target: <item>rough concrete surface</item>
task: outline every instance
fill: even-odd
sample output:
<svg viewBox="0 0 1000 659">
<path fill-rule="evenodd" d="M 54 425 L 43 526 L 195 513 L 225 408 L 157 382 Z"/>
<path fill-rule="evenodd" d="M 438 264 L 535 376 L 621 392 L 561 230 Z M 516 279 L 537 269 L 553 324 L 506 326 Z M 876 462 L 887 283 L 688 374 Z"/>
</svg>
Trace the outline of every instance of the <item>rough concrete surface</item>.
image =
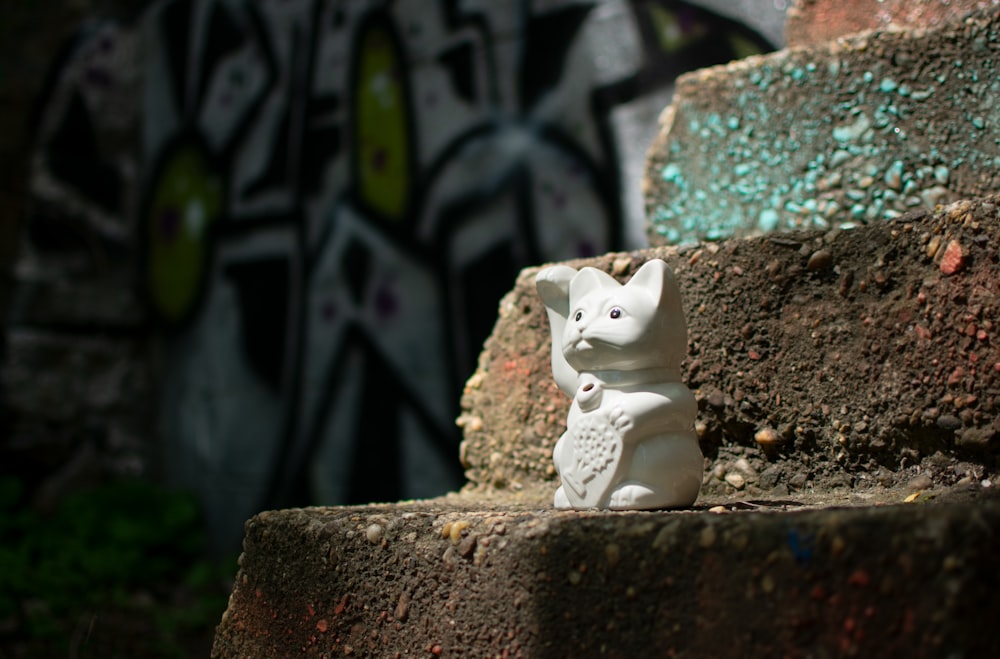
<svg viewBox="0 0 1000 659">
<path fill-rule="evenodd" d="M 1000 549 L 1000 499 L 958 492 L 935 503 L 811 510 L 789 501 L 674 512 L 554 511 L 524 503 L 488 504 L 469 495 L 391 506 L 296 509 L 264 513 L 248 521 L 243 557 L 229 606 L 216 635 L 213 657 L 346 656 L 387 657 L 556 657 L 743 656 L 778 657 L 906 656 L 910 657 L 997 656 L 1000 639 L 992 630 L 996 619 L 995 595 L 1000 584 L 995 558 Z"/>
<path fill-rule="evenodd" d="M 788 47 L 798 47 L 820 43 L 858 32 L 879 29 L 901 29 L 919 27 L 934 27 L 962 17 L 973 11 L 1000 4 L 1000 0 L 796 0 L 787 11 L 785 30 Z"/>
<path fill-rule="evenodd" d="M 692 73 L 678 79 L 674 101 L 662 115 L 660 133 L 650 149 L 645 184 L 650 243 L 656 245 L 794 229 L 882 221 L 915 209 L 995 192 L 1000 186 L 1000 78 L 996 69 L 1000 47 L 1000 6 L 936 28 L 864 33 L 812 48 L 786 50 Z"/>
<path fill-rule="evenodd" d="M 677 276 L 688 322 L 689 348 L 682 374 L 700 403 L 696 427 L 707 460 L 703 493 L 771 493 L 909 485 L 918 488 L 984 481 L 996 473 L 1000 444 L 996 419 L 1000 406 L 1000 346 L 996 321 L 1000 314 L 1000 197 L 987 197 L 849 230 L 786 234 L 606 255 L 569 264 L 602 268 L 624 281 L 649 258 L 665 258 Z M 535 269 L 527 269 L 501 303 L 498 322 L 463 393 L 463 459 L 472 488 L 513 490 L 556 479 L 550 453 L 564 427 L 569 401 L 551 380 L 548 325 L 534 286 Z"/>
</svg>

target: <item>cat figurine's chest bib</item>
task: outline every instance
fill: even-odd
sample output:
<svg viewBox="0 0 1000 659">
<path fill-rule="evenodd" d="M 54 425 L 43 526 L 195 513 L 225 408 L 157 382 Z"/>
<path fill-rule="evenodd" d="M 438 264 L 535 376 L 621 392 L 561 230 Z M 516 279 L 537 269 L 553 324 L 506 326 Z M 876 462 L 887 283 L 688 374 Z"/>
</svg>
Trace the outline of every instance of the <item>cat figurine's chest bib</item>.
<svg viewBox="0 0 1000 659">
<path fill-rule="evenodd" d="M 571 433 L 574 462 L 571 468 L 563 471 L 561 475 L 564 483 L 570 487 L 566 495 L 575 508 L 585 508 L 598 507 L 606 498 L 613 481 L 616 469 L 621 462 L 623 443 L 621 434 L 611 423 L 605 414 L 588 414 L 579 418 L 568 431 Z"/>
</svg>

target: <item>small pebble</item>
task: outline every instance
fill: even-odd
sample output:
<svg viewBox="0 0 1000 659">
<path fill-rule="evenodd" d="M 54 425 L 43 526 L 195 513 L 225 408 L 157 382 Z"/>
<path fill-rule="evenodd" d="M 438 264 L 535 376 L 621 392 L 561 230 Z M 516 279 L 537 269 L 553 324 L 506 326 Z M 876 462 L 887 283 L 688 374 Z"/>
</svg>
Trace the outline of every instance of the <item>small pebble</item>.
<svg viewBox="0 0 1000 659">
<path fill-rule="evenodd" d="M 925 490 L 931 488 L 933 484 L 931 477 L 925 473 L 921 473 L 910 480 L 907 485 L 908 489 L 917 491 L 920 490 Z"/>
<path fill-rule="evenodd" d="M 935 422 L 938 427 L 944 430 L 956 430 L 962 427 L 962 421 L 956 416 L 949 414 L 942 414 L 937 418 Z"/>
<path fill-rule="evenodd" d="M 933 258 L 937 253 L 940 247 L 941 239 L 941 235 L 934 235 L 929 241 L 926 247 L 926 253 L 928 257 Z"/>
<path fill-rule="evenodd" d="M 772 428 L 768 427 L 760 430 L 755 434 L 754 439 L 763 449 L 768 450 L 773 448 L 782 442 L 782 437 Z"/>
<path fill-rule="evenodd" d="M 743 489 L 746 482 L 744 476 L 738 473 L 734 472 L 730 472 L 725 475 L 725 479 L 726 483 L 737 489 Z"/>
<path fill-rule="evenodd" d="M 746 476 L 756 476 L 757 472 L 745 457 L 741 457 L 733 463 L 734 468 Z"/>
<path fill-rule="evenodd" d="M 375 544 L 379 543 L 382 537 L 382 527 L 377 524 L 372 524 L 366 528 L 365 533 L 367 539 L 370 543 Z"/>
<path fill-rule="evenodd" d="M 400 622 L 406 622 L 409 612 L 411 596 L 408 591 L 404 590 L 401 594 L 394 612 L 395 619 Z"/>
<path fill-rule="evenodd" d="M 964 258 L 961 244 L 956 240 L 951 240 L 946 247 L 939 266 L 941 272 L 947 275 L 951 275 L 961 270 L 964 263 Z"/>
<path fill-rule="evenodd" d="M 808 476 L 801 471 L 790 478 L 788 482 L 789 487 L 793 489 L 798 490 L 804 488 L 808 481 Z"/>
<path fill-rule="evenodd" d="M 710 525 L 703 528 L 700 535 L 699 544 L 701 548 L 708 548 L 715 544 L 717 534 L 714 528 Z"/>
<path fill-rule="evenodd" d="M 469 526 L 469 522 L 464 520 L 461 520 L 454 522 L 450 525 L 449 534 L 451 540 L 453 544 L 457 544 L 462 537 L 462 532 Z"/>
<path fill-rule="evenodd" d="M 612 542 L 605 547 L 605 553 L 608 564 L 612 566 L 616 565 L 620 561 L 621 555 L 621 551 L 620 546 Z"/>
<path fill-rule="evenodd" d="M 457 551 L 463 558 L 467 558 L 471 557 L 476 548 L 477 542 L 477 536 L 474 534 L 470 534 L 461 540 L 457 547 Z"/>
<path fill-rule="evenodd" d="M 821 249 L 814 252 L 809 258 L 806 266 L 809 271 L 816 271 L 828 269 L 832 265 L 833 261 L 832 254 L 827 250 Z"/>
</svg>

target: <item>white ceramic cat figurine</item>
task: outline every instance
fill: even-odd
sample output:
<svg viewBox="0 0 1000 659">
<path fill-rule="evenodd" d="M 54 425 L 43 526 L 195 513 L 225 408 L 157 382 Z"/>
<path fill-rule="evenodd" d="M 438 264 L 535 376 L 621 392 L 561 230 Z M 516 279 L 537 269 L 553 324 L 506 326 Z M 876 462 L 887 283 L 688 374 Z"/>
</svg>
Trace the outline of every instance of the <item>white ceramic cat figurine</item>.
<svg viewBox="0 0 1000 659">
<path fill-rule="evenodd" d="M 544 269 L 536 277 L 536 288 L 547 309 L 552 335 L 552 370 L 557 385 L 573 399 L 567 420 L 567 429 L 554 447 L 553 460 L 563 483 L 555 493 L 554 503 L 557 508 L 649 509 L 688 506 L 696 500 L 702 480 L 703 458 L 693 427 L 697 408 L 695 398 L 681 380 L 680 365 L 686 351 L 687 333 L 679 291 L 671 269 L 659 259 L 646 262 L 625 286 L 604 272 L 587 266 L 578 271 L 562 264 Z"/>
</svg>

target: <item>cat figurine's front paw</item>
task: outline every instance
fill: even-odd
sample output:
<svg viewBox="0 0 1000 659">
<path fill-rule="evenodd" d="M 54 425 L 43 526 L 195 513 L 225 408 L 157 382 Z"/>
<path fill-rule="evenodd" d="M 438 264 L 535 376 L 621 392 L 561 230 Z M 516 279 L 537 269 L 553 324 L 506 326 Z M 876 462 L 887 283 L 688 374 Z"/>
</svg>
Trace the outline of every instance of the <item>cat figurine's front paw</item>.
<svg viewBox="0 0 1000 659">
<path fill-rule="evenodd" d="M 654 487 L 643 483 L 631 482 L 617 487 L 611 494 L 608 505 L 609 509 L 616 510 L 642 510 L 672 508 L 691 505 L 697 493 L 693 495 L 683 492 L 678 488 L 665 487 L 661 485 Z"/>
<path fill-rule="evenodd" d="M 613 510 L 617 510 L 640 509 L 648 507 L 656 507 L 653 501 L 656 496 L 655 492 L 649 487 L 639 484 L 625 484 L 615 489 L 612 493 L 609 502 L 608 507 Z"/>
<path fill-rule="evenodd" d="M 566 494 L 563 485 L 557 488 L 554 496 L 554 500 L 553 504 L 556 509 L 568 509 L 573 507 L 573 506 Z"/>
<path fill-rule="evenodd" d="M 619 434 L 624 434 L 631 430 L 634 426 L 634 421 L 624 410 L 621 405 L 615 405 L 608 413 L 608 422 L 617 430 Z"/>
</svg>

